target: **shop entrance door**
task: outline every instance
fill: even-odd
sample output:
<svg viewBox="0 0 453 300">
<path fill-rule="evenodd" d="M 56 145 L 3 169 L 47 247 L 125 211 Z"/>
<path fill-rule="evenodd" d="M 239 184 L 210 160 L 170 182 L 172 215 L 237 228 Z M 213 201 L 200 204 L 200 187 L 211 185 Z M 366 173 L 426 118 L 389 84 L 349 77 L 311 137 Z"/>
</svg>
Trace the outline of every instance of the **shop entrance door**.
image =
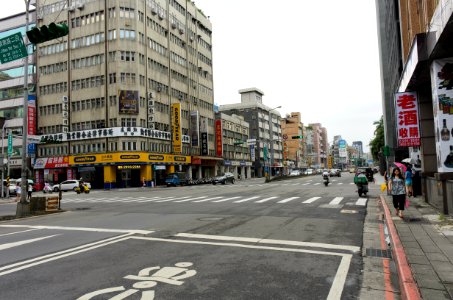
<svg viewBox="0 0 453 300">
<path fill-rule="evenodd" d="M 131 180 L 131 170 L 129 169 L 125 169 L 121 170 L 121 177 L 122 187 L 124 187 L 125 188 L 130 186 Z"/>
</svg>

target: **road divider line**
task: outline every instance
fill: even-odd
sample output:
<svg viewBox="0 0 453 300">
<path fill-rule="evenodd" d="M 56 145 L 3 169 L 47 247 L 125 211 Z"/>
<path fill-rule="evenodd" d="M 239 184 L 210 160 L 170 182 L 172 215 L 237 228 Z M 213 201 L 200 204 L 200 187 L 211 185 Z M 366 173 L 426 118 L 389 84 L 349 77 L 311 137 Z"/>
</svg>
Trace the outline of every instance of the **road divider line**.
<svg viewBox="0 0 453 300">
<path fill-rule="evenodd" d="M 286 203 L 293 200 L 301 198 L 299 197 L 289 197 L 291 198 L 284 199 L 280 201 L 276 202 L 279 203 Z"/>
<path fill-rule="evenodd" d="M 60 235 L 58 234 L 54 235 L 53 235 L 42 237 L 32 239 L 24 240 L 19 241 L 10 243 L 0 244 L 0 251 L 3 250 L 31 243 L 39 241 L 53 237 Z"/>
<path fill-rule="evenodd" d="M 311 203 L 321 198 L 322 197 L 313 197 L 311 198 L 306 200 L 301 203 L 303 203 L 308 204 L 306 203 Z"/>
<path fill-rule="evenodd" d="M 277 198 L 279 197 L 273 196 L 275 197 L 270 197 L 257 201 L 254 202 L 256 203 L 263 203 L 273 199 Z"/>
<path fill-rule="evenodd" d="M 343 197 L 335 197 L 330 203 L 329 201 L 329 205 L 337 205 L 345 198 Z"/>
</svg>

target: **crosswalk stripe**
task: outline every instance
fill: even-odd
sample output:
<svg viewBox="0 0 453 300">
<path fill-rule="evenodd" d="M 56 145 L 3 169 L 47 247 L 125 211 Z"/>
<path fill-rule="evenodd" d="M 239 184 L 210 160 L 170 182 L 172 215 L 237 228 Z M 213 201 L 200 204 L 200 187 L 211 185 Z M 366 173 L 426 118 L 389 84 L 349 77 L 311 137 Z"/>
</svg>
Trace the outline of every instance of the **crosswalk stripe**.
<svg viewBox="0 0 453 300">
<path fill-rule="evenodd" d="M 304 183 L 306 184 L 301 184 L 305 186 L 306 185 L 308 185 L 312 183 Z"/>
<path fill-rule="evenodd" d="M 275 197 L 270 197 L 257 201 L 254 202 L 256 203 L 263 203 L 270 200 L 277 198 L 279 197 L 273 196 Z"/>
<path fill-rule="evenodd" d="M 295 199 L 301 198 L 299 197 L 291 197 L 277 202 L 278 203 L 286 203 Z"/>
<path fill-rule="evenodd" d="M 201 202 L 205 202 L 217 199 L 220 199 L 224 197 L 214 197 L 212 198 L 205 199 L 194 201 L 192 202 L 198 202 L 196 203 Z"/>
<path fill-rule="evenodd" d="M 242 200 L 234 201 L 234 203 L 240 203 L 244 202 L 258 198 L 260 197 L 258 196 L 254 196 L 256 197 L 250 197 Z"/>
<path fill-rule="evenodd" d="M 314 185 L 320 185 L 322 183 L 314 183 Z"/>
<path fill-rule="evenodd" d="M 203 199 L 207 197 L 208 196 L 200 196 L 202 197 L 198 197 L 181 200 L 175 201 L 173 202 L 187 202 L 189 201 Z M 185 198 L 189 198 L 187 197 L 182 197 Z"/>
<path fill-rule="evenodd" d="M 235 196 L 237 197 L 232 197 L 224 199 L 213 201 L 211 202 L 222 202 L 235 199 L 240 198 L 239 196 Z"/>
<path fill-rule="evenodd" d="M 175 200 L 177 199 L 173 199 L 176 197 L 170 197 L 162 200 L 158 200 L 154 202 L 166 202 Z"/>
<path fill-rule="evenodd" d="M 341 182 L 339 183 L 338 184 L 338 185 L 342 185 L 344 183 Z"/>
<path fill-rule="evenodd" d="M 313 197 L 311 198 L 306 200 L 301 203 L 311 203 L 321 198 L 322 197 Z"/>
<path fill-rule="evenodd" d="M 342 197 L 336 197 L 328 204 L 331 205 L 336 205 L 340 203 L 344 198 Z"/>
<path fill-rule="evenodd" d="M 355 205 L 364 206 L 366 205 L 368 199 L 366 198 L 359 198 L 355 204 Z"/>
</svg>

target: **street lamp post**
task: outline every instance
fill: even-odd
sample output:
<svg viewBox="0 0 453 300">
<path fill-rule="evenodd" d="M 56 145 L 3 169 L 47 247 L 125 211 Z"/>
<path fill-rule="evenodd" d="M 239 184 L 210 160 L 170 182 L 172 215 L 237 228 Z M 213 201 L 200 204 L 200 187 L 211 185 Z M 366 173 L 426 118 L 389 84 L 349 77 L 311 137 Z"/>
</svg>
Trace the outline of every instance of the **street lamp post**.
<svg viewBox="0 0 453 300">
<path fill-rule="evenodd" d="M 270 180 L 271 176 L 271 172 L 272 166 L 274 162 L 273 140 L 272 133 L 272 124 L 271 119 L 272 121 L 272 115 L 271 113 L 273 110 L 281 108 L 281 106 L 278 106 L 269 110 L 269 122 L 268 120 L 269 126 L 269 145 L 270 145 L 269 149 L 270 155 L 268 153 L 268 166 L 267 179 Z"/>
</svg>

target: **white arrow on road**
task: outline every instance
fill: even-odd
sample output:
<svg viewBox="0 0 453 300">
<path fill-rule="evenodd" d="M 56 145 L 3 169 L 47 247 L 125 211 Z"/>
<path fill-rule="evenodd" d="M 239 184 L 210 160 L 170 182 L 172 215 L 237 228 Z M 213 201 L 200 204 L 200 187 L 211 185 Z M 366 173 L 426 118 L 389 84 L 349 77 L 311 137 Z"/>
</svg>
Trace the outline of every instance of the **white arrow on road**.
<svg viewBox="0 0 453 300">
<path fill-rule="evenodd" d="M 9 243 L 0 245 L 0 251 L 3 250 L 19 246 L 26 244 L 31 243 L 49 238 L 53 237 L 58 235 L 58 234 L 56 235 L 46 236 L 44 237 L 32 239 L 20 241 L 18 242 Z"/>
</svg>

